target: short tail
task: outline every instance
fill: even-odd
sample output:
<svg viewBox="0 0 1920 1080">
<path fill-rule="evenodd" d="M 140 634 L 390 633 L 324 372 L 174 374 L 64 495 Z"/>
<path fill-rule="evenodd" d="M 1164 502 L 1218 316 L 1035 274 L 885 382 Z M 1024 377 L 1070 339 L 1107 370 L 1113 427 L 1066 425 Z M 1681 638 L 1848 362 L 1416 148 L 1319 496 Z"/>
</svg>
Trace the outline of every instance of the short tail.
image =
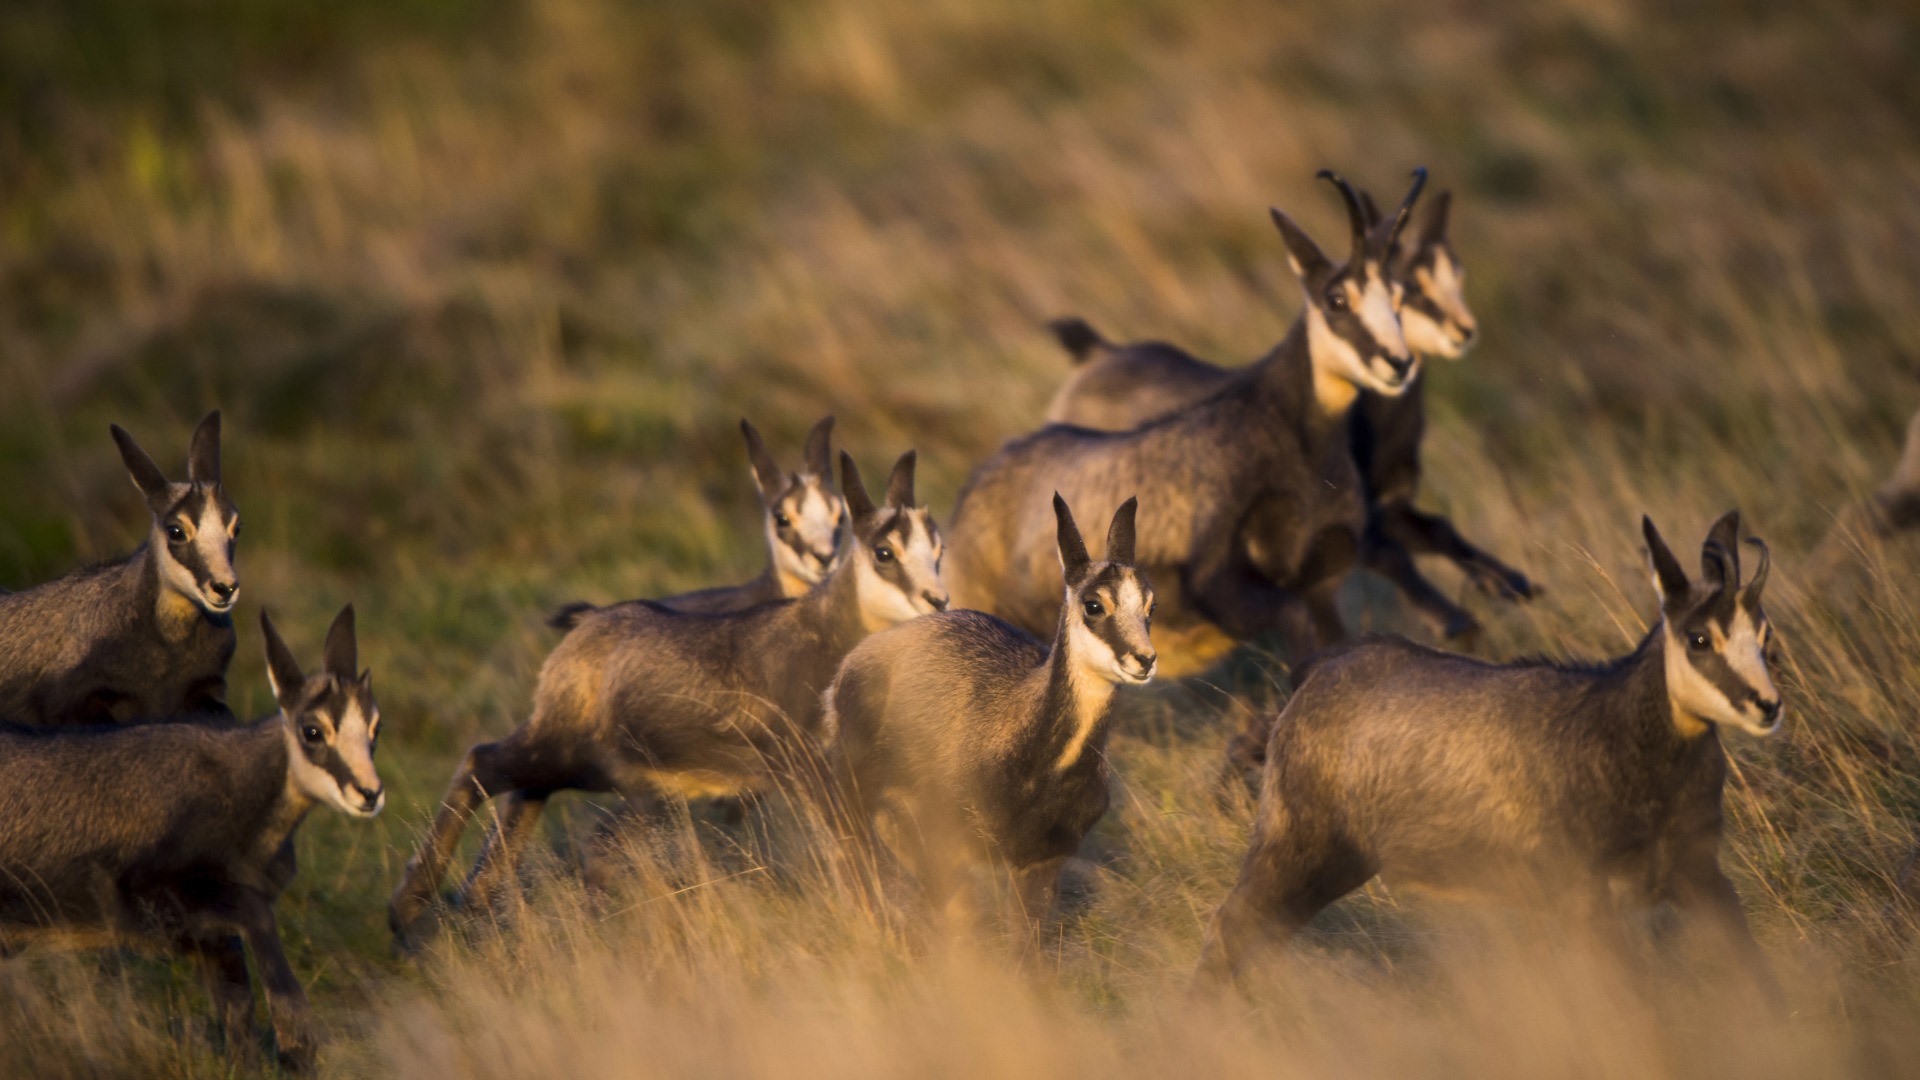
<svg viewBox="0 0 1920 1080">
<path fill-rule="evenodd" d="M 1108 346 L 1108 342 L 1086 321 L 1077 317 L 1065 317 L 1050 321 L 1047 325 L 1063 348 L 1069 352 L 1075 365 L 1085 363 L 1094 351 Z"/>
<path fill-rule="evenodd" d="M 574 602 L 563 606 L 547 619 L 547 624 L 552 628 L 564 631 L 569 631 L 575 628 L 585 616 L 600 609 L 594 604 L 583 602 Z"/>
</svg>

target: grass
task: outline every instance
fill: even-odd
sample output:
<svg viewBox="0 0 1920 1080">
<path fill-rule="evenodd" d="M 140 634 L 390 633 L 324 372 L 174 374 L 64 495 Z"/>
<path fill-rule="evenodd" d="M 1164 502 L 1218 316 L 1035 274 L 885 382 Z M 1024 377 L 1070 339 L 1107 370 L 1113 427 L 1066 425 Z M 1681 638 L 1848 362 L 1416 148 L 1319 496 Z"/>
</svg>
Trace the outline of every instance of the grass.
<svg viewBox="0 0 1920 1080">
<path fill-rule="evenodd" d="M 372 824 L 317 817 L 301 833 L 301 876 L 280 905 L 285 937 L 331 1036 L 326 1074 L 957 1074 L 1886 1073 L 1914 1064 L 1920 975 L 1894 879 L 1914 846 L 1920 619 L 1912 546 L 1822 541 L 1888 468 L 1919 393 L 1920 21 L 1898 4 L 1704 3 L 1678 12 L 1625 3 L 1271 5 L 1130 0 L 736 3 L 129 4 L 98 0 L 0 13 L 0 484 L 0 587 L 21 587 L 132 546 L 144 520 L 104 433 L 117 420 L 167 464 L 208 406 L 226 410 L 229 487 L 244 512 L 243 593 L 310 649 L 336 606 L 353 599 L 388 723 L 389 812 Z M 1454 229 L 1485 338 L 1469 359 L 1434 372 L 1426 500 L 1549 586 L 1539 603 L 1483 613 L 1488 654 L 1606 655 L 1630 647 L 1652 609 L 1634 530 L 1644 510 L 1678 543 L 1736 503 L 1776 552 L 1770 607 L 1785 641 L 1789 729 L 1766 743 L 1735 739 L 1728 862 L 1797 1008 L 1787 1024 L 1758 1024 L 1708 979 L 1632 987 L 1568 948 L 1476 949 L 1377 886 L 1323 918 L 1296 975 L 1244 1010 L 1188 1007 L 1183 979 L 1244 842 L 1244 812 L 1216 808 L 1205 785 L 1240 710 L 1279 699 L 1271 662 L 1242 660 L 1219 683 L 1156 689 L 1131 709 L 1113 748 L 1120 786 L 1042 977 L 927 943 L 911 924 L 842 899 L 805 866 L 764 873 L 733 836 L 693 827 L 634 853 L 641 872 L 612 899 L 583 896 L 558 855 L 509 934 L 450 942 L 418 965 L 388 954 L 383 900 L 462 748 L 519 722 L 552 635 L 540 621 L 557 602 L 654 594 L 749 577 L 763 557 L 734 421 L 748 414 L 787 457 L 822 412 L 870 470 L 911 444 L 938 514 L 976 461 L 1037 421 L 1066 364 L 1038 324 L 1077 312 L 1117 337 L 1168 337 L 1220 358 L 1253 357 L 1284 331 L 1298 304 L 1264 208 L 1280 204 L 1331 243 L 1344 230 L 1321 165 L 1388 189 L 1420 162 L 1458 195 Z M 186 972 L 158 962 L 81 957 L 0 965 L 0 1065 L 36 1075 L 225 1075 Z M 257 639 L 247 632 L 230 681 L 244 711 L 268 705 Z M 1360 623 L 1421 633 L 1372 582 L 1351 595 Z M 560 853 L 588 809 L 553 828 Z"/>
</svg>

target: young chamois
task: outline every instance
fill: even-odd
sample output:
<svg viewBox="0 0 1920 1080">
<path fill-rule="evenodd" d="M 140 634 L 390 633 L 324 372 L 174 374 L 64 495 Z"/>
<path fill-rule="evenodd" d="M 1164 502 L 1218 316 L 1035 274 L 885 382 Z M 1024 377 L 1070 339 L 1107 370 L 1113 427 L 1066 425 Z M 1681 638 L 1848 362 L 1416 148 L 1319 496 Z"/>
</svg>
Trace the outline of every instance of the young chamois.
<svg viewBox="0 0 1920 1080">
<path fill-rule="evenodd" d="M 1718 732 L 1726 726 L 1764 737 L 1782 723 L 1782 701 L 1769 672 L 1770 626 L 1761 603 L 1770 565 L 1766 546 L 1753 539 L 1759 561 L 1751 580 L 1741 583 L 1738 511 L 1715 523 L 1702 549 L 1702 580 L 1692 583 L 1649 519 L 1642 526 L 1662 610 L 1656 624 L 1628 656 L 1588 667 L 1531 660 L 1497 665 L 1392 638 L 1353 646 L 1316 662 L 1273 726 L 1254 833 L 1237 883 L 1213 920 L 1199 970 L 1206 981 L 1237 975 L 1259 949 L 1283 945 L 1319 911 L 1377 875 L 1389 883 L 1561 904 L 1606 939 L 1618 931 L 1616 903 L 1671 904 L 1682 914 L 1704 916 L 1763 985 L 1769 984 L 1737 895 L 1719 865 L 1726 760 Z"/>
<path fill-rule="evenodd" d="M 291 877 L 291 861 L 281 855 L 309 810 L 324 803 L 354 817 L 374 817 L 386 800 L 372 761 L 381 723 L 367 673 L 357 672 L 353 611 L 342 609 L 326 637 L 324 671 L 307 678 L 263 611 L 261 621 L 277 712 L 248 726 L 186 721 L 116 727 L 0 728 L 0 784 L 8 793 L 7 811 L 0 818 L 0 954 L 38 945 L 72 949 L 124 944 L 157 945 L 184 951 L 199 963 L 229 1040 L 250 1040 L 254 1007 L 245 954 L 250 952 L 263 980 L 281 1059 L 294 1067 L 311 1063 L 315 1047 L 305 995 L 279 940 L 273 904 Z"/>
<path fill-rule="evenodd" d="M 220 412 L 206 415 L 192 436 L 187 483 L 171 482 L 128 433 L 116 425 L 110 429 L 132 479 L 145 498 L 152 518 L 148 542 L 126 558 L 15 593 L 0 593 L 0 718 L 19 724 L 126 722 L 137 718 L 211 712 L 227 714 L 225 674 L 237 640 L 231 618 L 239 587 L 232 560 L 239 528 L 237 510 L 220 485 Z"/>
<path fill-rule="evenodd" d="M 563 790 L 617 792 L 643 804 L 657 795 L 685 797 L 753 794 L 778 778 L 780 767 L 808 746 L 819 725 L 821 696 L 843 657 L 868 634 L 948 605 L 941 580 L 942 539 L 927 510 L 914 504 L 914 452 L 896 462 L 883 506 L 873 505 L 850 456 L 841 454 L 842 487 L 852 519 L 853 549 L 836 569 L 804 596 L 723 614 L 680 612 L 647 600 L 573 612 L 571 630 L 543 665 L 530 720 L 502 739 L 472 747 L 454 777 L 436 817 L 392 898 L 389 921 L 403 946 L 415 939 L 418 919 L 437 893 L 458 838 L 480 804 L 496 796 L 510 796 L 466 892 L 484 899 L 507 871 L 549 796 Z"/>
<path fill-rule="evenodd" d="M 1071 503 L 1106 506 L 1138 492 L 1145 507 L 1139 522 L 1138 561 L 1170 601 L 1158 640 L 1163 672 L 1177 676 L 1202 669 L 1237 642 L 1269 630 L 1281 631 L 1296 660 L 1344 634 L 1333 598 L 1359 547 L 1366 520 L 1363 492 L 1346 439 L 1346 413 L 1362 389 L 1393 395 L 1405 389 L 1417 365 L 1401 334 L 1385 270 L 1387 255 L 1425 180 L 1421 169 L 1394 218 L 1368 230 L 1356 199 L 1348 199 L 1352 249 L 1345 264 L 1334 264 L 1288 216 L 1271 211 L 1305 291 L 1305 308 L 1289 334 L 1263 360 L 1236 372 L 1220 391 L 1169 416 L 1123 433 L 1054 424 L 1009 443 L 972 473 L 955 509 L 951 577 L 958 605 L 995 614 L 1038 636 L 1053 631 L 1062 597 L 1051 586 L 1055 544 L 1046 493 L 1057 488 Z"/>
<path fill-rule="evenodd" d="M 1134 567 L 1135 500 L 1121 504 L 1110 525 L 1104 562 L 1091 559 L 1064 499 L 1054 495 L 1058 554 L 1064 571 L 1065 597 L 1050 646 L 993 615 L 958 609 L 913 620 L 869 637 L 848 655 L 826 696 L 829 753 L 862 835 L 869 835 L 876 811 L 888 818 L 890 847 L 910 867 L 937 909 L 972 911 L 979 878 L 1011 879 L 1015 904 L 1035 926 L 1050 912 L 1062 865 L 1108 808 L 1106 745 L 1111 701 L 1116 684 L 1145 684 L 1156 668 L 1150 630 L 1154 599 L 1150 585 Z"/>
<path fill-rule="evenodd" d="M 1532 599 L 1537 589 L 1526 576 L 1465 540 L 1447 518 L 1414 507 L 1420 479 L 1420 447 L 1425 431 L 1424 370 L 1398 396 L 1364 392 L 1350 414 L 1351 447 L 1366 493 L 1369 514 L 1361 559 L 1368 568 L 1388 579 L 1449 638 L 1463 639 L 1479 629 L 1478 621 L 1419 573 L 1414 555 L 1441 555 L 1459 566 L 1479 591 L 1513 600 Z M 1069 317 L 1050 325 L 1080 366 L 1059 391 L 1048 409 L 1048 421 L 1109 430 L 1128 430 L 1216 393 L 1237 374 L 1160 341 L 1118 345 L 1108 342 L 1083 320 Z M 1462 358 L 1476 335 L 1477 325 L 1463 294 L 1465 272 L 1448 236 L 1449 193 L 1438 194 L 1410 247 L 1395 246 L 1388 259 L 1390 281 L 1401 301 L 1399 316 L 1408 347 L 1421 357 Z M 1371 223 L 1380 217 L 1370 198 L 1358 192 L 1362 212 Z"/>
<path fill-rule="evenodd" d="M 839 558 L 841 528 L 846 516 L 845 502 L 832 489 L 830 440 L 834 419 L 829 415 L 813 426 L 805 445 L 806 471 L 797 473 L 783 471 L 750 421 L 740 420 L 754 479 L 764 509 L 764 526 L 770 554 L 768 567 L 757 577 L 741 585 L 711 588 L 662 599 L 659 603 L 681 611 L 717 613 L 742 610 L 766 601 L 801 596 L 831 572 Z"/>
</svg>

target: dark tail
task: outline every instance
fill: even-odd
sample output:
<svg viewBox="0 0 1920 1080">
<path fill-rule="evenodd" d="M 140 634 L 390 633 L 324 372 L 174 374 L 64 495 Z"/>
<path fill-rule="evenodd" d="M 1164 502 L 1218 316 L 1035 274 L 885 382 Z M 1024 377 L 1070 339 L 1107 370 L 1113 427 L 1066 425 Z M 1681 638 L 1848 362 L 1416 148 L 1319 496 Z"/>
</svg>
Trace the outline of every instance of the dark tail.
<svg viewBox="0 0 1920 1080">
<path fill-rule="evenodd" d="M 1076 317 L 1065 317 L 1050 321 L 1047 325 L 1061 345 L 1069 352 L 1075 364 L 1085 363 L 1096 349 L 1107 347 L 1109 343 L 1083 319 Z"/>
<path fill-rule="evenodd" d="M 599 610 L 597 606 L 586 602 L 574 602 L 563 606 L 547 619 L 547 624 L 552 628 L 564 631 L 569 631 L 576 627 L 587 614 Z"/>
</svg>

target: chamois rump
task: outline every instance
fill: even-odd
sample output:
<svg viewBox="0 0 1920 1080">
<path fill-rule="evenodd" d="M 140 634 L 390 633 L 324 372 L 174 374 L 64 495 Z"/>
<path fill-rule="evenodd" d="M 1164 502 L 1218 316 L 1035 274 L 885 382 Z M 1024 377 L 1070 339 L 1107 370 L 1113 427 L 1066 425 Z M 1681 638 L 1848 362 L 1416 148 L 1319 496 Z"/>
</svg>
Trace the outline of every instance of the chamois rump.
<svg viewBox="0 0 1920 1080">
<path fill-rule="evenodd" d="M 1334 596 L 1354 560 L 1367 521 L 1364 493 L 1348 444 L 1345 416 L 1362 389 L 1393 396 L 1406 388 L 1418 364 L 1403 338 L 1386 274 L 1388 254 L 1425 181 L 1420 169 L 1395 216 L 1369 230 L 1356 199 L 1348 198 L 1351 249 L 1345 264 L 1335 264 L 1284 212 L 1271 211 L 1305 292 L 1304 310 L 1284 340 L 1262 360 L 1239 371 L 1214 395 L 1144 426 L 1118 433 L 1054 424 L 1011 442 L 974 471 L 960 495 L 952 524 L 953 565 L 950 574 L 958 605 L 992 613 L 1038 636 L 1051 633 L 1057 621 L 1061 595 L 1051 587 L 1054 527 L 1046 496 L 1056 488 L 1071 504 L 1112 505 L 1138 492 L 1143 507 L 1137 528 L 1138 561 L 1168 601 L 1158 641 L 1163 673 L 1176 676 L 1202 669 L 1241 640 L 1278 630 L 1296 660 L 1344 635 Z"/>
<path fill-rule="evenodd" d="M 390 924 L 403 946 L 419 938 L 418 920 L 437 894 L 455 845 L 477 808 L 490 798 L 509 796 L 465 891 L 485 900 L 503 880 L 549 796 L 563 789 L 618 793 L 641 805 L 660 795 L 682 797 L 751 795 L 770 786 L 797 755 L 810 755 L 821 712 L 820 697 L 845 654 L 872 632 L 948 605 L 941 579 L 942 539 L 927 511 L 914 503 L 915 454 L 910 450 L 896 462 L 883 505 L 873 505 L 850 455 L 841 453 L 842 487 L 852 520 L 853 548 L 837 568 L 805 595 L 724 614 L 681 612 L 647 600 L 568 612 L 569 632 L 543 665 L 530 719 L 503 739 L 472 747 L 456 772 L 436 817 L 390 902 Z"/>
<path fill-rule="evenodd" d="M 148 506 L 152 521 L 148 541 L 126 558 L 14 593 L 0 592 L 0 717 L 11 723 L 45 725 L 115 722 L 186 713 L 227 714 L 225 676 L 236 642 L 231 616 L 239 585 L 233 562 L 240 525 L 237 510 L 221 485 L 220 412 L 205 416 L 192 435 L 186 483 L 172 482 L 123 428 L 110 427 L 125 465 Z"/>
<path fill-rule="evenodd" d="M 1764 737 L 1782 723 L 1782 700 L 1768 669 L 1771 628 L 1761 603 L 1769 569 L 1768 549 L 1757 539 L 1758 567 L 1742 584 L 1738 511 L 1717 521 L 1702 548 L 1702 578 L 1691 582 L 1649 519 L 1642 526 L 1661 606 L 1657 622 L 1629 655 L 1588 667 L 1532 660 L 1498 665 L 1393 639 L 1355 645 L 1316 662 L 1273 726 L 1254 831 L 1237 883 L 1212 920 L 1199 970 L 1203 983 L 1239 977 L 1257 953 L 1282 946 L 1321 910 L 1377 875 L 1390 884 L 1553 904 L 1607 940 L 1618 932 L 1618 905 L 1663 903 L 1715 929 L 1764 989 L 1772 987 L 1735 890 L 1719 866 L 1726 757 L 1719 736 L 1724 727 Z"/>
<path fill-rule="evenodd" d="M 862 838 L 873 838 L 876 813 L 888 824 L 887 846 L 910 867 L 934 907 L 956 917 L 978 914 L 983 889 L 1011 883 L 1011 906 L 1035 927 L 1051 911 L 1062 866 L 1109 807 L 1107 742 L 1115 685 L 1143 684 L 1152 677 L 1156 661 L 1150 634 L 1154 592 L 1133 564 L 1136 502 L 1130 498 L 1113 515 L 1103 561 L 1091 559 L 1065 500 L 1053 497 L 1065 598 L 1050 645 L 991 615 L 966 609 L 942 612 L 907 622 L 869 637 L 848 655 L 826 696 L 829 756 Z"/>
<path fill-rule="evenodd" d="M 246 955 L 249 951 L 262 978 L 281 1059 L 294 1067 L 310 1064 L 316 1047 L 305 995 L 280 943 L 273 904 L 293 875 L 286 853 L 295 830 L 317 804 L 363 819 L 378 814 L 386 799 L 372 760 L 381 726 L 368 672 L 358 672 L 353 610 L 342 609 L 327 635 L 322 672 L 306 677 L 264 612 L 261 621 L 277 712 L 248 726 L 193 718 L 125 726 L 0 729 L 0 784 L 8 793 L 7 813 L 0 815 L 0 953 L 38 946 L 74 949 L 129 944 L 176 948 L 197 960 L 229 1041 L 251 1039 L 254 1005 Z"/>
<path fill-rule="evenodd" d="M 1480 628 L 1476 619 L 1423 577 L 1413 556 L 1434 553 L 1455 562 L 1481 592 L 1514 600 L 1532 599 L 1537 589 L 1525 575 L 1465 540 L 1446 517 L 1415 508 L 1421 472 L 1420 449 L 1425 429 L 1425 367 L 1396 396 L 1364 391 L 1349 415 L 1350 446 L 1364 486 L 1369 513 L 1361 557 L 1368 568 L 1392 581 L 1414 606 L 1450 639 L 1467 639 Z M 1111 344 L 1082 319 L 1066 318 L 1049 325 L 1080 366 L 1054 396 L 1047 420 L 1105 430 L 1128 430 L 1218 393 L 1237 373 L 1162 342 Z M 1448 235 L 1450 196 L 1444 190 L 1435 197 L 1410 246 L 1394 245 L 1387 262 L 1391 284 L 1400 298 L 1399 318 L 1408 347 L 1421 357 L 1463 358 L 1477 333 L 1477 323 L 1464 298 L 1465 271 Z M 1356 196 L 1371 228 L 1380 214 L 1363 191 Z"/>
</svg>

